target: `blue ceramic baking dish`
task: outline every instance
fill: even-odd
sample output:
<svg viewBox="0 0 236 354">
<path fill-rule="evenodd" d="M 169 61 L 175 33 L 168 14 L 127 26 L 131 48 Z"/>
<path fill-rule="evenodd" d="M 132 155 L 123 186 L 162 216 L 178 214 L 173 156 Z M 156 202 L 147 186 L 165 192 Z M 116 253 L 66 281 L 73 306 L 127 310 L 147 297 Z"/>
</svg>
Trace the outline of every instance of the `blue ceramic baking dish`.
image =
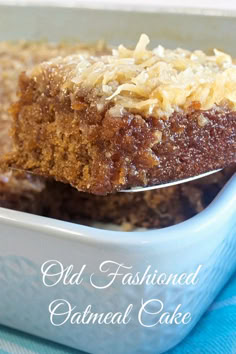
<svg viewBox="0 0 236 354">
<path fill-rule="evenodd" d="M 19 212 L 0 208 L 0 323 L 48 339 L 94 354 L 110 354 L 163 353 L 181 341 L 191 330 L 236 268 L 236 177 L 234 175 L 215 200 L 200 214 L 180 224 L 160 230 L 134 231 L 129 233 L 83 226 Z M 0 40 L 49 38 L 54 41 L 67 38 L 80 38 L 87 41 L 103 38 L 112 44 L 121 43 L 128 45 L 136 42 L 140 33 L 145 32 L 153 39 L 154 44 L 160 43 L 168 47 L 208 48 L 216 47 L 236 55 L 235 46 L 236 20 L 233 14 L 199 15 L 152 12 L 93 10 L 74 8 L 18 7 L 0 6 Z"/>
</svg>

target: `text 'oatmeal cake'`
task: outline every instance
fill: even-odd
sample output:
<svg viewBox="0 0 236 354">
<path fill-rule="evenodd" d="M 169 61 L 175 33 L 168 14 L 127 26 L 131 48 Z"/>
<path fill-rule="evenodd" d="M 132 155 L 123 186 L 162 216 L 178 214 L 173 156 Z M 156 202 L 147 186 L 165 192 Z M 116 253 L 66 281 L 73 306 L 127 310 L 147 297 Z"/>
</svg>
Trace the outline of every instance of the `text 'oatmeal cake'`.
<svg viewBox="0 0 236 354">
<path fill-rule="evenodd" d="M 130 187 L 152 185 L 192 176 L 223 167 L 236 161 L 236 66 L 229 55 L 215 49 L 213 55 L 209 56 L 199 50 L 191 52 L 183 49 L 169 50 L 159 46 L 152 50 L 146 49 L 150 39 L 143 34 L 134 50 L 130 50 L 121 45 L 110 55 L 96 56 L 76 54 L 65 57 L 59 57 L 43 63 L 22 74 L 19 81 L 19 101 L 11 108 L 14 119 L 13 135 L 15 147 L 13 153 L 7 159 L 9 165 L 69 183 L 79 190 L 103 195 Z"/>
</svg>

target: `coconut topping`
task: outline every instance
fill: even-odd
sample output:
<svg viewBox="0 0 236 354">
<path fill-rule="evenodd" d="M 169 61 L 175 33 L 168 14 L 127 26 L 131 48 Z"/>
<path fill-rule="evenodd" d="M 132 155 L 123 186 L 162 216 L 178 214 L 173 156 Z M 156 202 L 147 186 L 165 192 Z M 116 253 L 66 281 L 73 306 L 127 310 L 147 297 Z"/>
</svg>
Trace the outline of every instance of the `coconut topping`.
<svg viewBox="0 0 236 354">
<path fill-rule="evenodd" d="M 228 103 L 234 111 L 236 107 L 236 66 L 233 62 L 231 56 L 216 49 L 212 50 L 214 54 L 210 56 L 199 50 L 191 51 L 178 48 L 174 50 L 166 49 L 160 45 L 152 50 L 148 50 L 149 39 L 147 35 L 142 34 L 134 50 L 128 49 L 122 45 L 113 50 L 112 54 L 100 57 L 84 55 L 73 55 L 65 58 L 59 57 L 43 65 L 60 66 L 64 71 L 63 76 L 65 83 L 64 88 L 69 87 L 68 81 L 79 88 L 83 87 L 94 90 L 99 98 L 105 97 L 105 102 L 110 102 L 119 107 L 114 112 L 120 111 L 120 107 L 133 112 L 141 112 L 143 116 L 168 117 L 175 111 L 186 111 L 196 102 L 202 111 L 210 109 L 217 105 Z"/>
</svg>

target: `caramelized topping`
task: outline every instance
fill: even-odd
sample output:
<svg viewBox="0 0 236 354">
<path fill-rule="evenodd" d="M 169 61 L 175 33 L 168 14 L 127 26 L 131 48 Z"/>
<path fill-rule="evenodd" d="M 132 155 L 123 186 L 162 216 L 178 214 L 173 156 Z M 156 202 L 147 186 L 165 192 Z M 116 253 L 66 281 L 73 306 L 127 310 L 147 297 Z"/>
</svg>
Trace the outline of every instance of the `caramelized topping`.
<svg viewBox="0 0 236 354">
<path fill-rule="evenodd" d="M 53 72 L 57 68 L 63 68 L 62 79 L 64 83 L 61 88 L 65 90 L 69 87 L 92 89 L 94 96 L 98 98 L 98 105 L 101 105 L 101 99 L 106 102 L 111 102 L 118 107 L 114 112 L 120 111 L 119 106 L 129 111 L 142 113 L 143 116 L 168 117 L 175 111 L 185 111 L 191 108 L 193 104 L 199 104 L 199 109 L 207 110 L 226 103 L 235 111 L 236 105 L 236 66 L 233 62 L 231 56 L 215 49 L 213 55 L 209 56 L 199 50 L 193 52 L 179 48 L 174 50 L 166 49 L 160 46 L 152 50 L 148 50 L 149 39 L 144 33 L 133 51 L 121 45 L 110 54 L 100 57 L 87 54 L 74 55 L 63 58 L 59 57 L 35 69 L 33 75 L 37 76 L 38 70 L 49 67 Z"/>
</svg>

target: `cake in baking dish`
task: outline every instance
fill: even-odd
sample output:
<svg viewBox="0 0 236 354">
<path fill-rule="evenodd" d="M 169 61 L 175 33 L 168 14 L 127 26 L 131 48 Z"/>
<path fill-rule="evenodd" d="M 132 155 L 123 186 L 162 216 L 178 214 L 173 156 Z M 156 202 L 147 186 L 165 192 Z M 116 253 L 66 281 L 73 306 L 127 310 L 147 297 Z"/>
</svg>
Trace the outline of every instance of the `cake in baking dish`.
<svg viewBox="0 0 236 354">
<path fill-rule="evenodd" d="M 133 51 L 121 45 L 109 55 L 98 56 L 76 54 L 47 61 L 22 74 L 19 81 L 19 100 L 11 109 L 14 119 L 13 127 L 14 151 L 8 158 L 8 165 L 68 183 L 80 190 L 100 195 L 104 195 L 131 187 L 153 185 L 185 178 L 223 167 L 236 161 L 236 67 L 228 54 L 215 50 L 211 56 L 197 50 L 192 52 L 182 49 L 168 50 L 160 46 L 152 50 L 146 49 L 150 39 L 143 34 Z"/>
<path fill-rule="evenodd" d="M 175 187 L 160 191 L 154 191 L 150 193 L 142 193 L 138 195 L 126 195 L 116 194 L 108 198 L 94 199 L 86 193 L 80 193 L 75 189 L 62 183 L 50 181 L 44 178 L 15 170 L 10 170 L 0 173 L 0 207 L 4 207 L 74 222 L 100 221 L 108 221 L 120 225 L 125 229 L 131 229 L 138 226 L 149 227 L 164 227 L 182 221 L 188 216 L 184 215 L 183 206 L 179 201 L 180 197 L 179 189 Z M 9 107 L 16 99 L 17 83 L 19 74 L 23 71 L 44 60 L 60 55 L 66 55 L 73 52 L 84 52 L 96 53 L 109 51 L 101 42 L 92 47 L 81 44 L 74 45 L 67 43 L 54 45 L 44 42 L 34 42 L 19 41 L 15 42 L 0 42 L 0 72 L 1 76 L 0 85 L 0 157 L 12 149 L 12 140 L 9 133 L 12 122 Z M 133 205 L 138 207 L 139 212 L 134 220 Z M 97 204 L 101 205 L 97 210 Z"/>
<path fill-rule="evenodd" d="M 138 227 L 149 228 L 160 228 L 176 224 L 189 218 L 201 211 L 209 204 L 235 170 L 236 166 L 195 182 L 168 188 L 141 193 L 134 193 L 130 194 L 116 193 L 105 196 L 97 196 L 87 193 L 79 192 L 68 184 L 58 182 L 23 172 L 9 170 L 4 173 L 0 172 L 0 206 L 18 210 L 31 212 L 36 214 L 68 221 L 91 225 L 95 222 L 112 223 L 121 226 L 123 230 L 131 230 Z M 54 45 L 43 42 L 5 42 L 0 44 L 0 156 L 12 150 L 12 140 L 9 134 L 9 130 L 12 124 L 11 116 L 8 111 L 9 105 L 16 100 L 17 80 L 21 72 L 46 59 L 60 55 L 64 56 L 73 52 L 79 52 L 102 53 L 109 50 L 101 43 L 92 48 L 82 44 L 74 45 L 67 43 Z M 31 135 L 32 131 L 28 130 L 26 134 Z"/>
</svg>

